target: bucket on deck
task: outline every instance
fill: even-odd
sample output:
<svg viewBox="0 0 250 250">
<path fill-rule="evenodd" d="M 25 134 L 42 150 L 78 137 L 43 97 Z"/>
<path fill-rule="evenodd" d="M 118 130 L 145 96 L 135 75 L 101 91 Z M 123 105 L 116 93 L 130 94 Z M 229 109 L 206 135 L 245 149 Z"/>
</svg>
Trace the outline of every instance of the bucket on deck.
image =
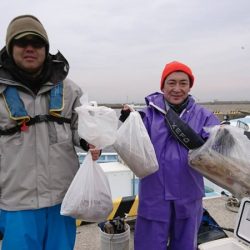
<svg viewBox="0 0 250 250">
<path fill-rule="evenodd" d="M 100 227 L 101 248 L 99 249 L 104 250 L 129 250 L 130 231 L 130 226 L 126 223 L 125 222 L 124 227 L 125 231 L 121 233 L 114 232 L 112 233 L 105 233 L 102 227 Z"/>
</svg>

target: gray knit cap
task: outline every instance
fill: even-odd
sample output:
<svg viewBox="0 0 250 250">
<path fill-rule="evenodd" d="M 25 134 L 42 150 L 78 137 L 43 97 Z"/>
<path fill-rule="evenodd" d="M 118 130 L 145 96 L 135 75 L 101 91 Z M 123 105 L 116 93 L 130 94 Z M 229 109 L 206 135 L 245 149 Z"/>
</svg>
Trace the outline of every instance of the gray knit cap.
<svg viewBox="0 0 250 250">
<path fill-rule="evenodd" d="M 19 39 L 25 36 L 30 34 L 38 36 L 44 40 L 46 44 L 47 50 L 48 53 L 49 49 L 49 42 L 47 34 L 43 26 L 39 20 L 34 16 L 30 15 L 20 15 L 22 16 L 18 16 L 11 21 L 7 29 L 6 40 L 6 48 L 9 55 L 11 52 L 11 48 L 10 48 L 12 40 L 15 39 Z"/>
</svg>

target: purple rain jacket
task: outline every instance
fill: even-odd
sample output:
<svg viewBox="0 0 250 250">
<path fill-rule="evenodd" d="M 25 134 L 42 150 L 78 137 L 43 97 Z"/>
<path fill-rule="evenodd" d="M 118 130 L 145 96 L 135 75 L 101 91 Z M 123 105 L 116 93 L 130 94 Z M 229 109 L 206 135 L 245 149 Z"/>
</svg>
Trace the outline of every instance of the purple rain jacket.
<svg viewBox="0 0 250 250">
<path fill-rule="evenodd" d="M 148 104 L 151 102 L 162 109 L 166 110 L 165 101 L 163 94 L 157 92 L 150 95 L 145 98 L 147 107 L 140 112 L 144 123 L 150 137 L 155 150 L 159 165 L 159 171 L 140 180 L 139 191 L 140 203 L 139 201 L 138 215 L 142 216 L 148 219 L 162 221 L 167 221 L 167 214 L 170 209 L 170 200 L 174 200 L 176 205 L 175 210 L 178 218 L 184 218 L 189 217 L 192 212 L 192 205 L 196 200 L 200 200 L 204 195 L 204 187 L 203 176 L 191 168 L 188 164 L 188 151 L 183 145 L 182 146 L 172 134 L 165 121 L 164 115 L 153 107 Z M 219 120 L 214 114 L 203 107 L 195 103 L 193 98 L 189 96 L 189 102 L 181 118 L 197 133 L 205 139 L 210 135 L 204 131 L 204 127 L 208 127 L 220 124 Z"/>
</svg>

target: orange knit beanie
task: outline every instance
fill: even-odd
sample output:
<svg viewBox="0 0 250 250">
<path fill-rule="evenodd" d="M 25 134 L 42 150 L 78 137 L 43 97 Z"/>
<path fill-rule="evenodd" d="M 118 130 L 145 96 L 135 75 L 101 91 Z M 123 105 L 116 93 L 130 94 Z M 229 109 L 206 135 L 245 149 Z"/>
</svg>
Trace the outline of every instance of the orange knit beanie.
<svg viewBox="0 0 250 250">
<path fill-rule="evenodd" d="M 161 90 L 163 89 L 165 80 L 167 76 L 174 72 L 179 71 L 181 71 L 185 73 L 189 76 L 190 82 L 190 89 L 193 85 L 194 81 L 194 77 L 192 72 L 190 68 L 186 65 L 182 63 L 175 61 L 174 61 L 167 64 L 166 65 L 162 73 L 161 81 L 161 85 L 160 86 Z"/>
</svg>

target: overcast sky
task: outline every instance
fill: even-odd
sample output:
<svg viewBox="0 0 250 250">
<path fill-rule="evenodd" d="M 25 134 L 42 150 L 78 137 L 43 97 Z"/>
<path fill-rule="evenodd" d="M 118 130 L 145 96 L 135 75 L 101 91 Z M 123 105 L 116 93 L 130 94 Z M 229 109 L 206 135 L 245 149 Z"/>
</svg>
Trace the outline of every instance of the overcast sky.
<svg viewBox="0 0 250 250">
<path fill-rule="evenodd" d="M 58 49 L 66 57 L 70 64 L 70 70 L 69 77 L 79 85 L 88 95 L 90 101 L 94 99 L 98 102 L 121 103 L 143 102 L 145 96 L 159 90 L 161 74 L 166 63 L 176 60 L 186 63 L 191 67 L 195 76 L 195 83 L 190 93 L 199 101 L 228 100 L 250 100 L 250 0 L 122 0 L 42 0 L 6 0 L 1 2 L 0 47 L 5 46 L 5 37 L 8 24 L 15 16 L 23 14 L 32 14 L 38 17 L 45 27 L 49 37 L 51 49 L 50 53 L 56 53 Z"/>
</svg>

